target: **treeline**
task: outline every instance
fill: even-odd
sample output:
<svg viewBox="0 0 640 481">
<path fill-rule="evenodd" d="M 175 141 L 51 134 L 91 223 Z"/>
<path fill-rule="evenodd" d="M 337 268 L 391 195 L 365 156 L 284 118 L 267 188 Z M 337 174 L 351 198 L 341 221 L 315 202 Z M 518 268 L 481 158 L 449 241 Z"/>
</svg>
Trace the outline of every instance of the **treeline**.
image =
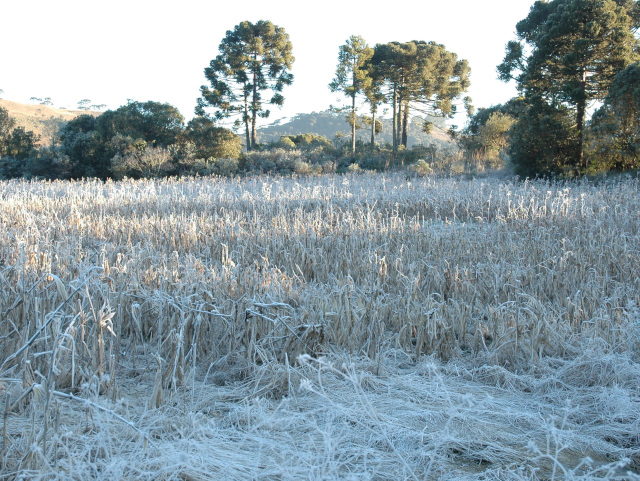
<svg viewBox="0 0 640 481">
<path fill-rule="evenodd" d="M 96 177 L 100 178 L 153 177 L 199 172 L 209 159 L 239 159 L 242 150 L 241 141 L 232 131 L 214 125 L 209 119 L 195 118 L 185 125 L 184 119 L 177 109 L 171 105 L 151 101 L 145 102 L 130 101 L 127 105 L 108 111 L 97 117 L 90 115 L 80 115 L 66 124 L 60 131 L 54 144 L 50 147 L 36 148 L 38 138 L 18 128 L 11 131 L 12 121 L 5 110 L 0 108 L 0 174 L 1 178 L 34 177 L 65 179 Z"/>
<path fill-rule="evenodd" d="M 230 175 L 257 172 L 304 174 L 364 169 L 383 170 L 428 157 L 435 162 L 435 144 L 407 149 L 412 112 L 452 115 L 456 108 L 454 102 L 469 85 L 467 63 L 435 42 L 390 43 L 369 48 L 360 37 L 351 37 L 341 49 L 336 77 L 329 87 L 334 91 L 341 91 L 351 99 L 351 105 L 343 119 L 351 126 L 352 132 L 371 125 L 370 142 L 357 141 L 354 133 L 349 144 L 342 138 L 328 138 L 303 132 L 285 135 L 266 145 L 258 143 L 257 120 L 270 117 L 270 107 L 282 105 L 284 101 L 283 89 L 292 83 L 294 78 L 290 71 L 293 61 L 291 40 L 284 30 L 268 21 L 244 22 L 227 32 L 219 47 L 219 54 L 204 71 L 209 84 L 201 87 L 201 97 L 197 99 L 196 117 L 185 125 L 184 119 L 174 106 L 153 102 L 130 102 L 114 111 L 109 110 L 97 118 L 83 114 L 61 128 L 56 144 L 47 148 L 35 149 L 36 140 L 19 148 L 7 148 L 0 160 L 0 176 L 7 178 L 19 177 L 72 178 L 88 177 L 111 178 L 204 174 Z M 392 143 L 387 145 L 375 141 L 384 126 L 374 113 L 386 102 L 392 109 Z M 358 114 L 356 99 L 368 103 L 372 117 Z M 244 131 L 244 149 L 240 137 L 224 126 L 232 126 L 234 131 Z M 357 65 L 349 62 L 349 55 L 358 57 Z M 427 122 L 420 125 L 425 132 L 431 124 Z M 0 138 L 9 147 L 9 139 Z"/>
<path fill-rule="evenodd" d="M 504 104 L 479 110 L 463 131 L 461 141 L 468 153 L 491 164 L 499 161 L 501 155 L 510 159 L 517 173 L 523 176 L 548 175 L 570 176 L 596 174 L 612 170 L 619 171 L 640 168 L 640 51 L 637 33 L 640 23 L 640 3 L 629 0 L 554 0 L 549 2 L 535 2 L 528 16 L 516 25 L 517 39 L 508 43 L 504 60 L 498 67 L 499 77 L 505 81 L 515 81 L 521 95 Z M 596 109 L 592 116 L 588 116 L 589 108 Z"/>
<path fill-rule="evenodd" d="M 16 127 L 5 109 L 0 108 L 0 179 L 19 178 L 73 179 L 94 177 L 103 179 L 142 178 L 189 175 L 237 175 L 259 173 L 285 174 L 315 174 L 363 169 L 380 170 L 390 167 L 389 158 L 390 146 L 378 145 L 372 150 L 368 143 L 358 142 L 363 147 L 356 157 L 350 154 L 350 143 L 339 137 L 330 138 L 315 134 L 292 134 L 279 136 L 278 140 L 256 146 L 250 151 L 244 150 L 240 137 L 230 130 L 216 125 L 210 118 L 197 117 L 186 123 L 177 109 L 170 105 L 151 101 L 143 102 L 130 101 L 127 105 L 108 111 L 97 117 L 87 114 L 76 117 L 61 128 L 53 144 L 47 147 L 37 148 L 38 137 L 20 127 Z M 416 146 L 400 153 L 396 162 L 409 164 L 420 158 L 429 156 L 433 162 L 438 150 L 435 145 Z"/>
<path fill-rule="evenodd" d="M 369 125 L 371 130 L 371 146 L 375 145 L 375 136 L 383 126 L 375 116 L 385 103 L 392 109 L 392 150 L 395 155 L 401 147 L 407 148 L 407 136 L 412 114 L 451 116 L 456 113 L 456 102 L 468 88 L 470 69 L 467 60 L 459 60 L 456 54 L 448 51 L 443 45 L 426 41 L 392 42 L 369 47 L 362 37 L 352 35 L 340 49 L 335 77 L 329 86 L 331 92 L 342 92 L 350 100 L 346 120 L 351 126 L 351 152 L 356 153 L 356 131 L 363 123 Z M 294 78 L 290 71 L 295 59 L 292 54 L 292 44 L 285 30 L 267 21 L 260 21 L 255 24 L 243 22 L 228 32 L 219 47 L 219 54 L 204 71 L 209 84 L 201 87 L 201 96 L 198 100 L 196 113 L 218 121 L 233 120 L 237 128 L 244 131 L 245 143 L 249 151 L 257 148 L 257 119 L 270 117 L 270 105 L 280 106 L 284 103 L 283 89 L 292 83 Z M 366 104 L 371 115 L 366 117 L 357 115 L 361 104 Z M 428 122 L 422 126 L 427 132 L 432 125 Z M 470 107 L 470 99 L 465 97 L 465 103 Z"/>
<path fill-rule="evenodd" d="M 463 95 L 469 86 L 470 65 L 436 42 L 414 41 L 368 45 L 362 37 L 352 36 L 339 48 L 336 73 L 328 89 L 342 93 L 349 102 L 339 110 L 351 131 L 350 139 L 328 138 L 306 132 L 289 133 L 266 145 L 258 143 L 258 120 L 269 118 L 272 107 L 284 104 L 284 89 L 294 82 L 292 44 L 286 30 L 267 21 L 243 22 L 227 32 L 218 48 L 219 53 L 204 70 L 207 83 L 201 87 L 195 110 L 197 116 L 187 124 L 174 106 L 153 102 L 133 102 L 95 118 L 82 115 L 61 129 L 56 146 L 36 149 L 37 137 L 16 127 L 5 113 L 0 112 L 0 177 L 30 176 L 54 178 L 101 177 L 112 178 L 196 174 L 230 175 L 255 172 L 302 173 L 365 169 L 378 170 L 407 166 L 420 173 L 452 169 L 461 158 L 454 148 L 433 144 L 409 147 L 409 129 L 419 120 L 423 131 L 430 132 L 433 117 L 451 118 L 462 105 L 471 118 L 462 132 L 449 132 L 465 154 L 464 169 L 493 168 L 510 163 L 521 176 L 549 175 L 570 176 L 639 168 L 640 155 L 640 46 L 636 35 L 640 24 L 640 2 L 632 0 L 556 0 L 535 2 L 528 16 L 516 25 L 517 39 L 508 43 L 504 60 L 498 67 L 499 78 L 516 83 L 520 95 L 504 104 L 479 110 L 474 116 L 470 98 Z M 379 113 L 384 109 L 391 111 L 390 126 L 382 124 Z M 376 137 L 385 128 L 392 141 L 383 144 Z M 369 128 L 370 136 L 358 139 L 356 131 Z"/>
</svg>

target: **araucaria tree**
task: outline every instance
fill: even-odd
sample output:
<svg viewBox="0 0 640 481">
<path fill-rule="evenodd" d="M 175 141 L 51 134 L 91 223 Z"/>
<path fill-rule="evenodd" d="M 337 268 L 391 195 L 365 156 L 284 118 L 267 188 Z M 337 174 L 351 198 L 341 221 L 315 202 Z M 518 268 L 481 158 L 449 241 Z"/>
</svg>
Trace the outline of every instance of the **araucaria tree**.
<svg viewBox="0 0 640 481">
<path fill-rule="evenodd" d="M 219 47 L 219 54 L 204 71 L 210 86 L 201 86 L 201 97 L 197 100 L 196 114 L 205 116 L 207 107 L 215 107 L 214 120 L 220 120 L 236 117 L 235 126 L 244 125 L 247 150 L 254 148 L 257 141 L 257 117 L 266 118 L 271 114 L 264 104 L 280 106 L 285 102 L 282 93 L 284 86 L 291 85 L 294 77 L 290 72 L 294 60 L 290 38 L 283 28 L 274 25 L 269 21 L 259 21 L 254 24 L 245 20 L 227 33 Z M 270 97 L 265 100 L 262 94 L 266 91 L 271 91 Z"/>
<path fill-rule="evenodd" d="M 371 62 L 374 68 L 373 76 L 382 81 L 387 102 L 391 102 L 393 117 L 393 148 L 395 153 L 399 146 L 407 147 L 407 132 L 412 112 L 424 115 L 435 115 L 452 116 L 456 111 L 456 100 L 460 98 L 470 85 L 469 77 L 470 69 L 467 61 L 458 59 L 456 54 L 448 51 L 443 45 L 434 42 L 412 41 L 404 43 L 394 42 L 376 45 Z M 467 109 L 471 110 L 470 97 L 465 97 L 464 102 Z M 425 130 L 429 129 L 429 124 L 425 124 Z"/>
<path fill-rule="evenodd" d="M 356 128 L 357 124 L 356 113 L 356 97 L 360 94 L 369 91 L 372 83 L 372 78 L 368 69 L 370 60 L 373 54 L 373 49 L 369 47 L 364 39 L 359 36 L 351 36 L 344 45 L 340 46 L 338 58 L 338 65 L 336 71 L 335 77 L 329 85 L 331 92 L 343 92 L 351 101 L 351 109 L 349 119 L 351 127 L 351 150 L 355 155 L 356 147 Z"/>
<path fill-rule="evenodd" d="M 539 112 L 562 108 L 573 113 L 575 131 L 573 145 L 569 146 L 573 157 L 571 165 L 565 166 L 565 170 L 585 171 L 587 164 L 584 153 L 584 132 L 587 111 L 591 101 L 604 99 L 616 74 L 638 58 L 638 41 L 634 34 L 640 22 L 638 2 L 630 0 L 553 0 L 535 2 L 526 18 L 517 24 L 517 40 L 509 42 L 503 63 L 497 67 L 500 77 L 504 81 L 515 79 L 528 104 Z M 534 120 L 529 114 L 521 119 Z M 516 163 L 526 160 L 513 158 Z M 540 101 L 547 106 L 539 106 Z"/>
</svg>

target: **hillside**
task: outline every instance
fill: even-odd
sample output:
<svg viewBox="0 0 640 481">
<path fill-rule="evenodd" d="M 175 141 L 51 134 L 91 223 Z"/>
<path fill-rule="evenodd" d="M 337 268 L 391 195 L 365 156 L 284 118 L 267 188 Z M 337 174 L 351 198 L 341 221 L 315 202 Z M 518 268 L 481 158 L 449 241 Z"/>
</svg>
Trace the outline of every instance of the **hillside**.
<svg viewBox="0 0 640 481">
<path fill-rule="evenodd" d="M 259 129 L 259 141 L 265 143 L 279 140 L 281 135 L 293 135 L 305 133 L 311 133 L 324 136 L 332 140 L 338 135 L 350 138 L 350 128 L 345 119 L 345 113 L 337 113 L 327 110 L 328 111 L 299 114 L 285 122 L 280 120 Z M 408 134 L 408 146 L 419 144 L 427 145 L 434 143 L 439 146 L 452 142 L 445 130 L 447 128 L 443 118 L 439 117 L 431 120 L 435 125 L 430 134 L 425 134 L 421 129 L 421 123 L 411 122 Z M 392 135 L 391 119 L 382 118 L 383 131 L 376 136 L 376 142 L 381 143 L 392 143 Z M 367 142 L 370 138 L 370 130 L 366 128 L 357 132 L 357 138 Z"/>
<path fill-rule="evenodd" d="M 10 117 L 14 119 L 17 126 L 23 127 L 27 130 L 31 130 L 40 136 L 40 146 L 50 146 L 54 138 L 61 126 L 80 115 L 85 114 L 100 116 L 100 112 L 77 110 L 73 110 L 59 109 L 43 105 L 31 105 L 0 99 L 0 106 L 8 111 Z"/>
</svg>

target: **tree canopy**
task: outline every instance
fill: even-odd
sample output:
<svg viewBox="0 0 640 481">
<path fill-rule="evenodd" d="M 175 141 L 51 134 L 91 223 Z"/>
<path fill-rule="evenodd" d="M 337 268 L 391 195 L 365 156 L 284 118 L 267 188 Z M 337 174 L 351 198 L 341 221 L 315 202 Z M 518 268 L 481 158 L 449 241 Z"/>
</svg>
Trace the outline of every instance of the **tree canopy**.
<svg viewBox="0 0 640 481">
<path fill-rule="evenodd" d="M 290 71 L 294 60 L 290 38 L 283 28 L 275 25 L 269 21 L 262 20 L 254 24 L 246 20 L 227 32 L 219 47 L 219 54 L 205 70 L 205 77 L 210 83 L 201 87 L 201 97 L 197 100 L 196 115 L 205 116 L 207 106 L 216 108 L 213 118 L 219 120 L 236 117 L 234 126 L 244 125 L 247 149 L 251 150 L 257 144 L 257 118 L 269 118 L 270 112 L 264 104 L 279 106 L 284 104 L 283 88 L 292 84 L 294 78 Z M 271 92 L 271 97 L 265 100 L 262 95 L 266 90 Z"/>
<path fill-rule="evenodd" d="M 591 124 L 593 146 L 591 147 L 593 155 L 600 164 L 600 170 L 623 170 L 640 168 L 640 63 L 635 62 L 616 75 L 602 106 L 594 115 Z"/>
<path fill-rule="evenodd" d="M 469 87 L 470 68 L 466 60 L 459 60 L 456 54 L 448 51 L 443 45 L 434 42 L 413 41 L 404 43 L 394 42 L 376 45 L 371 61 L 375 69 L 375 75 L 381 80 L 386 101 L 392 103 L 394 150 L 397 151 L 399 145 L 407 146 L 407 130 L 412 112 L 424 115 L 435 115 L 452 116 L 458 110 L 455 102 Z M 470 99 L 465 97 L 465 105 L 470 108 Z M 425 129 L 430 127 L 426 124 Z"/>
<path fill-rule="evenodd" d="M 150 144 L 164 147 L 176 143 L 184 127 L 184 119 L 177 108 L 169 104 L 150 101 L 143 102 L 129 101 L 127 104 L 115 110 L 108 111 L 99 116 L 96 121 L 96 127 L 105 140 L 110 140 L 118 134 L 135 139 L 141 139 Z"/>
<path fill-rule="evenodd" d="M 516 25 L 517 39 L 508 43 L 504 60 L 498 67 L 499 77 L 506 81 L 514 79 L 530 105 L 544 102 L 555 109 L 565 105 L 574 116 L 575 141 L 573 167 L 584 170 L 586 166 L 583 144 L 586 113 L 590 101 L 604 99 L 616 74 L 638 58 L 638 41 L 634 33 L 639 24 L 637 2 L 625 0 L 553 0 L 549 2 L 537 1 L 532 6 L 528 16 Z M 537 106 L 534 110 L 539 112 L 543 111 Z M 529 116 L 529 121 L 537 121 Z"/>
<path fill-rule="evenodd" d="M 356 97 L 360 94 L 370 89 L 373 80 L 370 70 L 371 65 L 369 61 L 373 55 L 373 49 L 369 47 L 364 39 L 359 36 L 352 36 L 339 48 L 338 63 L 334 79 L 328 86 L 332 92 L 343 92 L 351 101 L 351 107 L 349 119 L 351 127 L 351 147 L 352 153 L 355 153 L 356 147 L 356 130 L 357 126 L 356 117 Z"/>
</svg>

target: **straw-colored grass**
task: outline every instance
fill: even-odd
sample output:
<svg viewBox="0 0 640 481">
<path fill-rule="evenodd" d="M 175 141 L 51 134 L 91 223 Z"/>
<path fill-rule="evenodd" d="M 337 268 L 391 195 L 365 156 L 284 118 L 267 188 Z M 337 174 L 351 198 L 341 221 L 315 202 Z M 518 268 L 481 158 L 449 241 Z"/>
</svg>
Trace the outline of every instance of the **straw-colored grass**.
<svg viewBox="0 0 640 481">
<path fill-rule="evenodd" d="M 0 397 L 3 413 L 0 478 L 30 479 L 640 479 L 640 204 L 638 179 L 566 183 L 414 178 L 397 175 L 355 175 L 291 179 L 260 177 L 241 180 L 205 179 L 108 182 L 3 182 L 0 186 Z"/>
</svg>

